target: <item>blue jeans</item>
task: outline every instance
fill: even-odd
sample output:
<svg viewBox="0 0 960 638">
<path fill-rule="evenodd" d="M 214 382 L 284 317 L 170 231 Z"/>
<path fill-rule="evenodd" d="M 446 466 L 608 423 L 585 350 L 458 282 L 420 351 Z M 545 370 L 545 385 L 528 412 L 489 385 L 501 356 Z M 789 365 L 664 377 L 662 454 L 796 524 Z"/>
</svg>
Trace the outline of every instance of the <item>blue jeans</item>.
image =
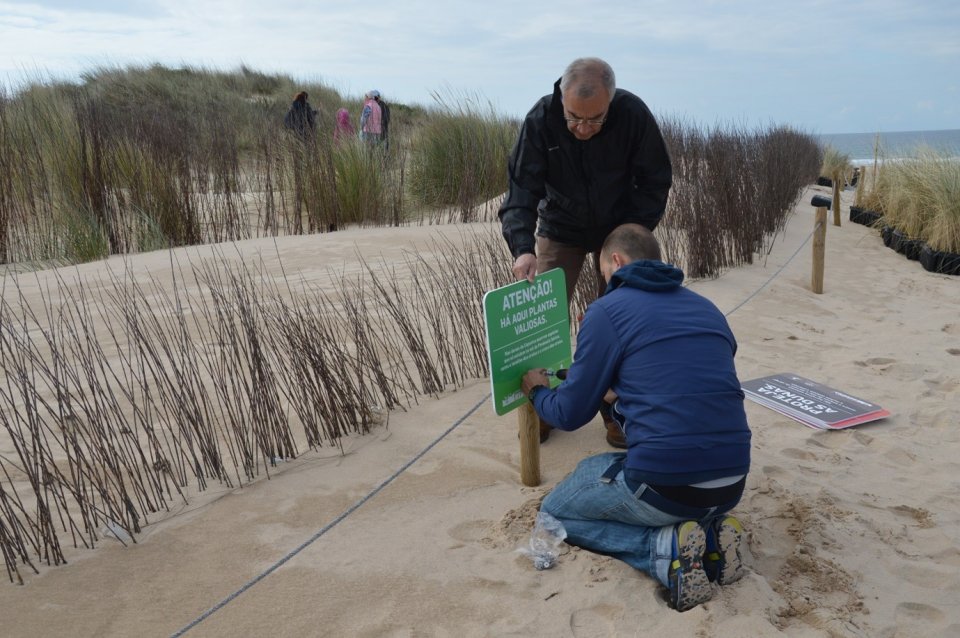
<svg viewBox="0 0 960 638">
<path fill-rule="evenodd" d="M 625 453 L 607 453 L 589 457 L 580 462 L 575 470 L 556 486 L 544 499 L 541 509 L 561 521 L 567 531 L 567 543 L 617 558 L 657 579 L 663 586 L 668 586 L 668 571 L 672 556 L 673 525 L 688 520 L 697 520 L 705 524 L 731 508 L 697 508 L 696 516 L 679 516 L 662 511 L 638 498 L 648 486 L 642 485 L 635 493 L 625 484 L 622 470 L 610 482 L 603 480 L 603 474 L 616 462 L 625 459 Z"/>
</svg>

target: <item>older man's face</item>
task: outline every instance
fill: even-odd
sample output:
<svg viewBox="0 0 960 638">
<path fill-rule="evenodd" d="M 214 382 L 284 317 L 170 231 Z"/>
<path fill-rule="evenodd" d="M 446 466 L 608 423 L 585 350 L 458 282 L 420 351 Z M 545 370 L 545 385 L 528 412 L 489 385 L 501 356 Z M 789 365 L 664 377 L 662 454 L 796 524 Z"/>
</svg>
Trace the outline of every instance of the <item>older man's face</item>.
<svg viewBox="0 0 960 638">
<path fill-rule="evenodd" d="M 588 140 L 600 131 L 606 118 L 610 100 L 606 91 L 601 90 L 596 92 L 593 96 L 586 98 L 579 97 L 573 90 L 563 95 L 564 116 L 567 122 L 568 128 L 575 137 L 582 141 Z"/>
</svg>

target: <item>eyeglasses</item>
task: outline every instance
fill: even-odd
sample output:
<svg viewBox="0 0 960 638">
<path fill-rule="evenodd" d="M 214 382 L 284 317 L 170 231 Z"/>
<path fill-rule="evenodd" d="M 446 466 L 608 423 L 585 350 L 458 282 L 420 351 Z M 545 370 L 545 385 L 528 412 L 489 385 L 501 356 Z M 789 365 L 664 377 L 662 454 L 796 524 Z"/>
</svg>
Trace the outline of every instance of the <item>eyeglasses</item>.
<svg viewBox="0 0 960 638">
<path fill-rule="evenodd" d="M 587 119 L 564 117 L 565 120 L 568 126 L 573 127 L 583 126 L 594 127 L 600 127 L 605 123 L 606 115 L 602 118 L 598 119 Z"/>
</svg>

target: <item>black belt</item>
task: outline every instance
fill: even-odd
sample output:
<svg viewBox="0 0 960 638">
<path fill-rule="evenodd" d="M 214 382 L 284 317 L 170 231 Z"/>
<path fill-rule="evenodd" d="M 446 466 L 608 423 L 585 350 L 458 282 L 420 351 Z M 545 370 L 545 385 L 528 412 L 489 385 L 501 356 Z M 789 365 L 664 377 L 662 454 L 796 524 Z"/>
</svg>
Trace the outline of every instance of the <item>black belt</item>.
<svg viewBox="0 0 960 638">
<path fill-rule="evenodd" d="M 624 481 L 628 488 L 636 494 L 638 499 L 645 502 L 662 511 L 679 516 L 698 520 L 706 511 L 714 508 L 731 509 L 739 501 L 745 486 L 745 477 L 730 485 L 716 488 L 700 488 L 689 486 L 674 486 L 650 485 L 641 480 L 637 480 L 634 471 L 624 467 L 622 460 L 617 460 L 602 475 L 603 482 L 612 482 L 622 469 L 624 473 Z"/>
<path fill-rule="evenodd" d="M 730 485 L 713 488 L 703 488 L 686 485 L 680 486 L 670 486 L 647 484 L 647 486 L 666 498 L 681 504 L 693 507 L 714 507 L 738 498 L 742 495 L 745 485 L 745 476 L 738 481 Z M 625 481 L 629 486 L 634 482 L 639 490 L 639 482 L 631 481 L 629 475 L 629 470 L 625 470 Z"/>
</svg>

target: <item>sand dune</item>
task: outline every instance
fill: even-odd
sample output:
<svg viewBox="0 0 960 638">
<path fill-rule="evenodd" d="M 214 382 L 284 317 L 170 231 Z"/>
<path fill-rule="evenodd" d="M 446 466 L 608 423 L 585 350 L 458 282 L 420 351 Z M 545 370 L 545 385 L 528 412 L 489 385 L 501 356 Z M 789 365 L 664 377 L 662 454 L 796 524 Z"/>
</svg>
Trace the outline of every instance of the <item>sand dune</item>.
<svg viewBox="0 0 960 638">
<path fill-rule="evenodd" d="M 555 568 L 540 573 L 515 549 L 526 541 L 540 498 L 584 456 L 608 450 L 599 421 L 573 433 L 556 432 L 541 450 L 543 486 L 521 486 L 515 416 L 497 417 L 486 400 L 488 382 L 481 378 L 459 391 L 391 415 L 388 427 L 346 441 L 344 456 L 330 450 L 307 452 L 267 480 L 237 490 L 215 490 L 147 529 L 134 547 L 107 542 L 96 550 L 73 552 L 69 566 L 46 569 L 23 586 L 0 586 L 4 636 L 157 636 L 173 634 L 278 562 L 374 489 L 469 412 L 460 425 L 386 487 L 295 556 L 189 631 L 188 636 L 848 636 L 881 637 L 960 636 L 960 371 L 960 279 L 928 273 L 883 246 L 876 232 L 848 222 L 827 229 L 825 293 L 810 293 L 810 244 L 805 245 L 774 280 L 757 292 L 806 240 L 813 227 L 810 189 L 766 260 L 691 286 L 729 314 L 740 347 L 737 363 L 741 380 L 791 371 L 874 401 L 893 412 L 889 419 L 837 432 L 814 431 L 751 402 L 746 405 L 754 435 L 753 466 L 738 514 L 748 527 L 747 577 L 717 592 L 712 601 L 681 615 L 669 609 L 655 582 L 616 560 L 566 546 Z M 461 232 L 420 228 L 361 230 L 278 240 L 285 267 L 317 278 L 328 267 L 352 263 L 356 250 L 394 260 L 438 232 Z M 140 273 L 161 271 L 169 257 L 161 253 L 131 259 Z M 272 242 L 256 241 L 239 245 L 245 256 L 274 251 Z M 81 266 L 93 273 L 104 264 Z"/>
</svg>

